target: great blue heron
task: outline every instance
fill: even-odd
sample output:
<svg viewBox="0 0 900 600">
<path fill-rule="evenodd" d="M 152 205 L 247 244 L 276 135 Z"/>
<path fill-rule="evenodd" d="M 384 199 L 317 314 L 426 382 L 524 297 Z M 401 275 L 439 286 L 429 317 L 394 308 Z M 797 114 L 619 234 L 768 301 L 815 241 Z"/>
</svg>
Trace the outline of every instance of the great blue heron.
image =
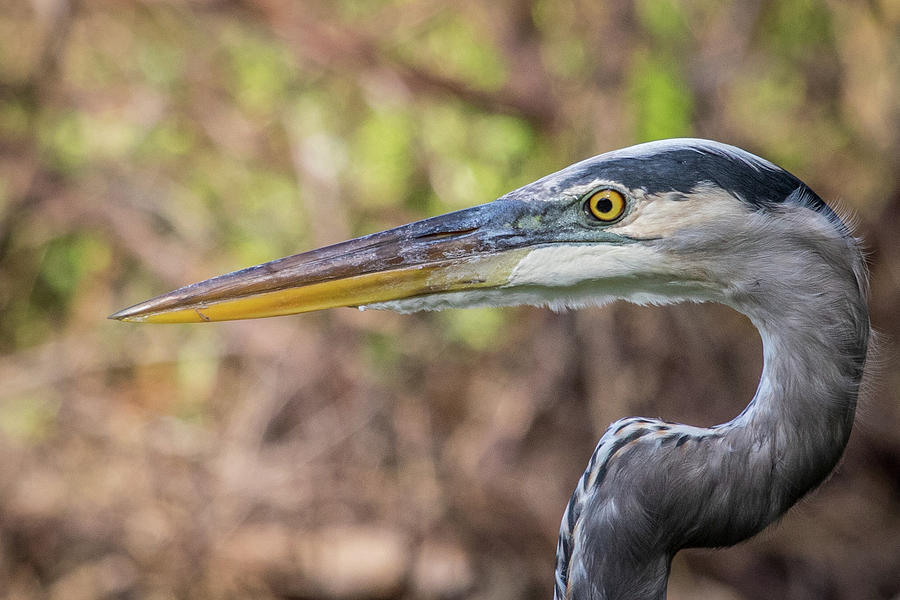
<svg viewBox="0 0 900 600">
<path fill-rule="evenodd" d="M 765 363 L 756 394 L 740 415 L 723 425 L 706 428 L 631 417 L 613 423 L 601 438 L 563 515 L 556 558 L 555 599 L 664 599 L 671 559 L 680 548 L 729 546 L 760 532 L 826 477 L 841 456 L 851 430 L 868 345 L 867 272 L 859 244 L 839 217 L 807 186 L 784 169 L 736 147 L 692 138 L 645 143 L 585 160 L 485 204 L 238 271 L 176 290 L 111 315 L 117 320 L 153 322 L 192 322 L 272 316 L 342 306 L 366 306 L 400 311 L 521 304 L 578 307 L 623 299 L 645 305 L 687 301 L 724 303 L 749 317 L 761 334 Z"/>
</svg>

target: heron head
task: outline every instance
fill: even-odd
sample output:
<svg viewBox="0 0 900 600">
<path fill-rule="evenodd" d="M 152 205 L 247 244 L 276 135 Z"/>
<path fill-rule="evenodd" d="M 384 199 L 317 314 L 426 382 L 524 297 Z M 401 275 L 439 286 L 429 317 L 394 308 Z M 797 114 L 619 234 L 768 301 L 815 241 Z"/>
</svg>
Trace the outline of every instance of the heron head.
<svg viewBox="0 0 900 600">
<path fill-rule="evenodd" d="M 799 242 L 798 228 L 837 238 L 850 236 L 832 210 L 797 178 L 769 162 L 737 148 L 706 140 L 678 139 L 643 144 L 587 159 L 487 203 L 260 265 L 190 285 L 120 311 L 110 318 L 132 321 L 193 322 L 274 316 L 342 306 L 365 306 L 410 311 L 456 307 L 527 304 L 572 307 L 623 299 L 641 303 L 665 303 L 684 300 L 728 302 L 758 285 L 773 252 Z"/>
</svg>

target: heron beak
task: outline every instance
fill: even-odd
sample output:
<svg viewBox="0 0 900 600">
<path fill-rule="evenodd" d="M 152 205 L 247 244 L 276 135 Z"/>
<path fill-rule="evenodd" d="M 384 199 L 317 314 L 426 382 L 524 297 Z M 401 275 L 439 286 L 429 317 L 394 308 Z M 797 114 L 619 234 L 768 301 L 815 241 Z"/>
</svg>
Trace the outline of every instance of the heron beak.
<svg viewBox="0 0 900 600">
<path fill-rule="evenodd" d="M 510 273 L 536 240 L 523 226 L 539 209 L 536 203 L 508 200 L 497 201 L 262 264 L 186 286 L 117 312 L 108 318 L 125 321 L 161 323 L 185 323 L 256 318 L 292 314 L 345 306 L 359 306 L 432 294 L 502 286 L 508 282 Z"/>
</svg>

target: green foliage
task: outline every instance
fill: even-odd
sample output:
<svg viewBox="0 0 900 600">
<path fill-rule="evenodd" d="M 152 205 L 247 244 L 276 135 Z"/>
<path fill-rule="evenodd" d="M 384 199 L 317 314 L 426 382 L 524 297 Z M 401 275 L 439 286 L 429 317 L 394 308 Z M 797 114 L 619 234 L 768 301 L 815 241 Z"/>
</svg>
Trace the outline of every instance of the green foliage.
<svg viewBox="0 0 900 600">
<path fill-rule="evenodd" d="M 570 28 L 577 22 L 576 2 L 572 0 L 537 0 L 531 4 L 532 19 L 536 27 L 547 35 L 563 33 L 568 36 Z"/>
<path fill-rule="evenodd" d="M 110 266 L 113 254 L 108 240 L 97 232 L 77 231 L 51 239 L 38 247 L 31 246 L 32 241 L 23 229 L 10 244 L 10 257 L 16 264 L 10 270 L 4 292 L 0 297 L 0 306 L 3 310 L 4 318 L 0 320 L 0 348 L 10 345 L 14 347 L 29 347 L 45 339 L 67 316 L 72 306 L 89 289 L 96 276 Z"/>
<path fill-rule="evenodd" d="M 74 295 L 84 280 L 89 276 L 108 267 L 112 257 L 111 250 L 106 240 L 92 233 L 78 233 L 52 240 L 45 248 L 40 271 L 40 281 L 44 283 L 49 291 L 65 301 Z"/>
<path fill-rule="evenodd" d="M 589 54 L 582 39 L 565 36 L 557 43 L 546 47 L 542 54 L 542 58 L 549 71 L 562 78 L 575 79 L 588 77 L 592 66 Z"/>
<path fill-rule="evenodd" d="M 423 34 L 403 41 L 398 47 L 400 54 L 408 60 L 449 77 L 460 78 L 473 87 L 489 91 L 500 89 L 507 80 L 507 69 L 497 51 L 476 28 L 473 23 L 448 13 L 433 20 Z"/>
<path fill-rule="evenodd" d="M 590 77 L 593 67 L 591 55 L 588 48 L 589 43 L 582 29 L 584 23 L 579 21 L 574 1 L 568 0 L 540 0 L 532 3 L 532 17 L 534 24 L 548 42 L 540 46 L 541 58 L 548 71 L 562 78 L 582 81 Z"/>
<path fill-rule="evenodd" d="M 85 165 L 88 160 L 87 135 L 84 115 L 73 112 L 65 112 L 60 114 L 46 115 L 38 125 L 38 141 L 47 161 L 55 168 L 65 172 L 69 172 Z"/>
<path fill-rule="evenodd" d="M 184 48 L 171 43 L 167 40 L 142 38 L 145 43 L 139 45 L 136 54 L 135 61 L 140 73 L 140 77 L 149 84 L 155 87 L 170 89 L 181 80 L 183 74 L 184 58 Z"/>
<path fill-rule="evenodd" d="M 689 31 L 688 24 L 688 18 L 685 14 L 681 4 L 675 0 L 638 0 L 635 4 L 635 8 L 642 25 L 653 38 L 659 43 L 669 47 L 677 47 L 683 43 Z"/>
<path fill-rule="evenodd" d="M 641 52 L 634 57 L 629 73 L 628 95 L 632 103 L 635 123 L 635 141 L 644 141 L 672 137 L 681 137 L 690 135 L 692 131 L 693 98 L 690 88 L 676 62 L 668 57 Z"/>
<path fill-rule="evenodd" d="M 219 374 L 220 362 L 215 348 L 219 341 L 215 331 L 194 331 L 191 336 L 185 336 L 181 338 L 174 376 L 178 393 L 175 399 L 174 414 L 181 419 L 194 422 L 201 422 L 208 417 L 207 401 L 213 397 Z"/>
<path fill-rule="evenodd" d="M 504 115 L 478 114 L 458 103 L 447 102 L 427 107 L 421 117 L 421 134 L 423 146 L 428 155 L 430 178 L 429 183 L 435 193 L 426 208 L 428 212 L 452 210 L 491 200 L 524 182 L 515 178 L 523 165 L 532 159 L 538 139 L 531 125 L 523 119 Z"/>
<path fill-rule="evenodd" d="M 138 145 L 136 151 L 137 156 L 143 159 L 161 162 L 177 161 L 189 153 L 194 146 L 196 141 L 192 130 L 186 123 L 173 120 L 166 120 L 156 125 L 145 134 Z"/>
<path fill-rule="evenodd" d="M 365 200 L 363 204 L 373 206 L 388 206 L 402 203 L 409 188 L 409 182 L 413 169 L 412 146 L 413 124 L 409 114 L 393 109 L 371 111 L 356 130 L 353 140 L 351 164 L 353 164 L 354 182 L 358 195 Z"/>
<path fill-rule="evenodd" d="M 497 167 L 508 161 L 519 161 L 525 158 L 535 142 L 534 130 L 523 119 L 502 115 L 485 115 L 474 123 L 473 130 L 478 132 L 479 136 L 477 146 L 479 157 L 488 160 L 492 160 Z"/>
<path fill-rule="evenodd" d="M 340 12 L 342 18 L 352 22 L 365 22 L 365 20 L 379 15 L 383 10 L 392 6 L 401 6 L 411 4 L 417 0 L 337 0 L 335 4 Z"/>
<path fill-rule="evenodd" d="M 229 238 L 240 264 L 248 265 L 273 259 L 282 254 L 295 252 L 307 233 L 302 207 L 294 181 L 286 173 L 258 168 L 241 173 L 241 177 L 234 182 L 240 201 L 229 208 Z"/>
<path fill-rule="evenodd" d="M 250 112 L 265 115 L 270 115 L 282 106 L 296 75 L 294 64 L 289 51 L 271 38 L 263 37 L 250 29 L 236 26 L 225 27 L 222 33 L 226 55 L 228 78 L 226 82 L 239 105 Z"/>
<path fill-rule="evenodd" d="M 128 156 L 133 152 L 148 153 L 157 158 L 183 154 L 189 150 L 191 142 L 190 132 L 176 127 L 170 123 L 160 125 L 142 139 L 140 126 L 114 112 L 81 113 L 68 111 L 48 111 L 38 117 L 37 134 L 39 143 L 46 160 L 53 168 L 65 173 L 75 173 L 103 161 L 112 161 Z"/>
<path fill-rule="evenodd" d="M 816 0 L 791 0 L 773 3 L 771 9 L 766 16 L 763 32 L 767 47 L 773 55 L 783 60 L 809 60 L 833 43 L 833 37 L 831 17 L 827 4 Z"/>
<path fill-rule="evenodd" d="M 5 100 L 0 100 L 0 135 L 7 140 L 19 140 L 26 139 L 26 136 L 30 134 L 29 128 L 31 119 L 28 108 L 22 103 L 13 98 Z"/>
<path fill-rule="evenodd" d="M 443 327 L 443 335 L 453 342 L 473 351 L 483 351 L 498 345 L 501 340 L 501 334 L 508 314 L 496 308 L 481 308 L 479 309 L 449 310 L 438 313 L 439 320 Z"/>
<path fill-rule="evenodd" d="M 767 140 L 781 138 L 783 131 L 791 128 L 793 119 L 792 115 L 803 107 L 805 99 L 805 82 L 796 76 L 795 72 L 788 68 L 771 65 L 764 71 L 747 75 L 734 89 L 735 111 L 744 118 L 750 118 L 754 115 L 767 115 L 757 121 L 754 134 L 763 144 Z M 770 158 L 780 164 L 798 166 L 803 154 L 801 137 L 796 137 L 783 140 L 771 149 Z"/>
<path fill-rule="evenodd" d="M 363 349 L 365 361 L 372 367 L 373 372 L 378 373 L 389 373 L 403 360 L 403 354 L 397 340 L 392 336 L 379 332 L 372 331 L 367 333 Z"/>
<path fill-rule="evenodd" d="M 20 443 L 36 444 L 41 442 L 54 433 L 60 404 L 60 399 L 54 395 L 35 394 L 11 396 L 0 402 L 0 435 Z"/>
</svg>

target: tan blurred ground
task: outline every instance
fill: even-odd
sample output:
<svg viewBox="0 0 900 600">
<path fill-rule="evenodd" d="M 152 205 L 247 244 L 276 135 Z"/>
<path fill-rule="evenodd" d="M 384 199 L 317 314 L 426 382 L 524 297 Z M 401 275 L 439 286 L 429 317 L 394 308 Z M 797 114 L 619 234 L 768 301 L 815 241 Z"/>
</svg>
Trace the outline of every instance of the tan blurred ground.
<svg viewBox="0 0 900 600">
<path fill-rule="evenodd" d="M 651 138 L 692 135 L 734 143 L 780 163 L 854 216 L 871 255 L 873 322 L 881 333 L 878 365 L 843 464 L 830 481 L 762 536 L 729 551 L 684 551 L 674 562 L 670 598 L 893 599 L 900 595 L 900 242 L 900 4 L 897 0 L 677 1 L 224 1 L 4 0 L 0 16 L 0 598 L 474 598 L 550 598 L 556 531 L 566 500 L 606 423 L 625 415 L 647 415 L 707 426 L 733 417 L 752 395 L 761 364 L 758 336 L 745 319 L 719 306 L 640 308 L 622 305 L 559 315 L 540 310 L 462 311 L 412 316 L 345 310 L 255 322 L 193 326 L 139 326 L 105 321 L 112 311 L 193 280 L 432 214 L 483 202 L 583 157 Z"/>
</svg>

